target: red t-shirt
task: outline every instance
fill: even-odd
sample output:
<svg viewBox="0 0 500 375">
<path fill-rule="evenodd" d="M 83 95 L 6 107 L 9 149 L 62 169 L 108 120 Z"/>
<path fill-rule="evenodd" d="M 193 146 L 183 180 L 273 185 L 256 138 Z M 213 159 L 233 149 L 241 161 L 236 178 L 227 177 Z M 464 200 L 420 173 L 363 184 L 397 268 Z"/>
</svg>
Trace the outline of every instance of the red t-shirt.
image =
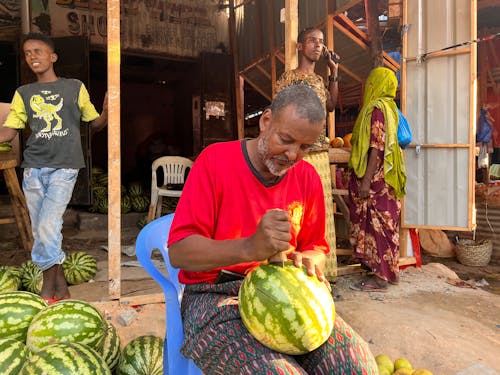
<svg viewBox="0 0 500 375">
<path fill-rule="evenodd" d="M 290 244 L 297 251 L 316 249 L 329 252 L 325 234 L 325 207 L 321 182 L 317 173 L 311 165 L 303 161 L 297 163 L 274 185 L 266 185 L 251 164 L 246 151 L 246 140 L 213 144 L 206 148 L 197 158 L 189 174 L 176 210 L 169 236 L 168 245 L 195 234 L 217 240 L 244 238 L 253 235 L 262 216 L 268 209 L 279 208 L 288 210 L 290 217 L 292 238 Z M 217 268 L 206 272 L 179 271 L 179 282 L 187 284 L 192 284 L 205 282 L 213 283 L 221 268 Z M 253 262 L 227 266 L 223 269 L 243 274 L 257 266 L 260 262 Z"/>
</svg>

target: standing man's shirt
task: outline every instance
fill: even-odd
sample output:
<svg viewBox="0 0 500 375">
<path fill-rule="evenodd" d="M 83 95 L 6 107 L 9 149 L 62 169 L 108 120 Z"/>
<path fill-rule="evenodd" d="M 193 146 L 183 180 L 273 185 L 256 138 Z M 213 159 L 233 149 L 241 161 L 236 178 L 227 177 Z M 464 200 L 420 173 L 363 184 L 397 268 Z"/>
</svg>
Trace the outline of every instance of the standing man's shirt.
<svg viewBox="0 0 500 375">
<path fill-rule="evenodd" d="M 3 126 L 15 129 L 24 129 L 28 123 L 31 133 L 24 152 L 23 168 L 81 168 L 85 167 L 81 143 L 80 128 L 80 121 L 89 122 L 94 120 L 100 116 L 90 101 L 88 92 L 81 80 L 60 78 L 56 81 L 47 83 L 33 83 L 22 86 L 16 90 L 11 107 L 11 111 Z"/>
</svg>

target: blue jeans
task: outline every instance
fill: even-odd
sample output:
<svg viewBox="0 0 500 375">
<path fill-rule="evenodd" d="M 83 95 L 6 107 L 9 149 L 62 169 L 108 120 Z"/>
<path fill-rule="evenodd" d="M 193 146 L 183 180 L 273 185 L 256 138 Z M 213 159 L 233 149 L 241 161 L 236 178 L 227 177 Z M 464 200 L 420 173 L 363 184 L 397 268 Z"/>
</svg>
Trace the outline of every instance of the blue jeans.
<svg viewBox="0 0 500 375">
<path fill-rule="evenodd" d="M 56 264 L 62 264 L 65 258 L 65 253 L 61 250 L 62 240 L 62 233 L 63 215 L 70 200 L 79 170 L 75 169 L 37 168 L 25 168 L 24 173 L 22 187 L 24 192 L 29 212 L 34 240 L 32 251 L 32 261 L 37 264 L 43 272 Z"/>
</svg>

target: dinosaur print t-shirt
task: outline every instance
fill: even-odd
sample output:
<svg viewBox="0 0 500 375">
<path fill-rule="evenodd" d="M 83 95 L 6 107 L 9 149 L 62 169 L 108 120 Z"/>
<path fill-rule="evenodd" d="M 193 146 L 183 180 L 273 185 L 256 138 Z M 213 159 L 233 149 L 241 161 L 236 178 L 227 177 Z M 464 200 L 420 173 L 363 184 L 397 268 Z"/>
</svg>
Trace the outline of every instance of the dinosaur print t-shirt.
<svg viewBox="0 0 500 375">
<path fill-rule="evenodd" d="M 47 83 L 32 83 L 19 87 L 14 96 L 11 106 L 11 110 L 3 126 L 18 129 L 24 129 L 27 123 L 31 131 L 24 153 L 22 167 L 27 168 L 81 168 L 85 167 L 81 143 L 80 130 L 80 121 L 88 122 L 97 119 L 99 115 L 90 101 L 88 92 L 81 80 L 60 78 L 56 81 Z"/>
</svg>

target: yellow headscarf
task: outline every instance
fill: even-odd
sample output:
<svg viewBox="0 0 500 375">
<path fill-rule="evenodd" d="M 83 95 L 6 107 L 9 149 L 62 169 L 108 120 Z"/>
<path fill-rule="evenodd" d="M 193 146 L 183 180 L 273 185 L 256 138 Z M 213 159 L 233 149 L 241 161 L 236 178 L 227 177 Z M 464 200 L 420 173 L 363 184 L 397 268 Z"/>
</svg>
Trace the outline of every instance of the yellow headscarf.
<svg viewBox="0 0 500 375">
<path fill-rule="evenodd" d="M 398 117 L 397 107 L 394 100 L 397 88 L 397 79 L 393 71 L 382 67 L 378 67 L 373 69 L 366 81 L 362 108 L 358 116 L 353 129 L 351 144 L 352 144 L 352 149 L 349 161 L 349 167 L 351 167 L 359 178 L 363 177 L 366 171 L 370 144 L 371 126 L 371 120 L 373 109 L 378 108 L 383 112 L 385 123 L 384 175 L 385 182 L 394 188 L 397 197 L 400 198 L 405 195 L 406 176 L 405 167 L 401 148 L 399 146 L 397 137 Z"/>
</svg>

